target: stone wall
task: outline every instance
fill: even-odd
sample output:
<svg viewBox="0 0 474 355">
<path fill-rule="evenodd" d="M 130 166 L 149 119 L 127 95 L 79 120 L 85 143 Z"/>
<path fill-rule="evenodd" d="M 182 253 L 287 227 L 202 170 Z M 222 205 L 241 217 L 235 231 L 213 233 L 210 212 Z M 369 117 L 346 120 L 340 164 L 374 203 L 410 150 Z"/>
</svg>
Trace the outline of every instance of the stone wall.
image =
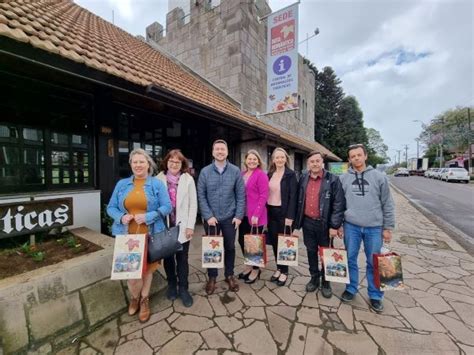
<svg viewBox="0 0 474 355">
<path fill-rule="evenodd" d="M 258 17 L 270 12 L 269 6 L 259 11 L 252 1 L 222 0 L 220 5 L 211 9 L 203 5 L 203 1 L 196 1 L 192 0 L 189 23 L 185 23 L 183 9 L 176 8 L 167 14 L 166 36 L 147 36 L 147 38 L 159 38 L 158 43 L 165 50 L 241 104 L 241 108 L 251 114 L 264 113 L 266 109 L 266 63 L 267 57 L 266 40 L 267 26 L 265 21 L 258 23 Z M 314 141 L 314 76 L 310 73 L 307 65 L 303 65 L 302 57 L 299 56 L 299 87 L 300 101 L 305 103 L 301 109 L 283 113 L 260 116 L 263 121 L 291 133 L 311 141 Z M 153 28 L 160 28 L 157 23 Z"/>
<path fill-rule="evenodd" d="M 30 351 L 34 353 L 54 353 L 59 349 L 98 327 L 126 309 L 127 305 L 126 283 L 110 280 L 111 266 L 113 250 L 113 239 L 85 228 L 78 228 L 71 232 L 102 247 L 102 250 L 16 276 L 0 280 L 0 354 L 23 353 Z M 164 288 L 164 284 L 157 276 L 154 281 L 153 292 L 158 290 L 158 284 Z"/>
</svg>

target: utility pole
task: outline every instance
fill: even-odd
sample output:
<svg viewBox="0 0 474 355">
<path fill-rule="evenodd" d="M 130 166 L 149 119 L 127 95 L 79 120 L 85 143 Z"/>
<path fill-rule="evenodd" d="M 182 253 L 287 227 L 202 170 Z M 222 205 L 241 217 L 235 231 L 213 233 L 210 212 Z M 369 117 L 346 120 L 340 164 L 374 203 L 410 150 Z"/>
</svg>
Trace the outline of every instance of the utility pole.
<svg viewBox="0 0 474 355">
<path fill-rule="evenodd" d="M 408 169 L 408 145 L 406 144 L 404 148 L 405 150 L 405 154 L 406 166 Z"/>
<path fill-rule="evenodd" d="M 442 127 L 441 125 L 442 133 L 442 140 L 440 146 L 440 156 L 439 167 L 442 168 L 444 161 L 443 147 L 445 135 L 445 132 L 444 119 L 443 117 L 441 121 L 442 123 Z"/>
<path fill-rule="evenodd" d="M 400 156 L 401 150 L 397 150 L 398 154 L 398 165 L 400 165 L 401 161 L 400 160 Z"/>
<path fill-rule="evenodd" d="M 468 147 L 469 145 L 468 154 L 468 169 L 470 175 L 472 172 L 472 151 L 471 132 L 471 126 L 470 113 L 470 109 L 468 106 L 467 110 L 468 120 Z"/>
</svg>

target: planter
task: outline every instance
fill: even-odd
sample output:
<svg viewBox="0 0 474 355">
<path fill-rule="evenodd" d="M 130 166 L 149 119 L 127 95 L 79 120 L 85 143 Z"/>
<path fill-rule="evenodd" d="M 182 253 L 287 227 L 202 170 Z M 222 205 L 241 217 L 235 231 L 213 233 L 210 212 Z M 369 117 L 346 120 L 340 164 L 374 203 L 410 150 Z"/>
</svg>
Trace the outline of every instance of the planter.
<svg viewBox="0 0 474 355">
<path fill-rule="evenodd" d="M 30 349 L 41 349 L 50 352 L 66 345 L 76 338 L 84 335 L 124 311 L 127 306 L 126 283 L 110 280 L 111 267 L 114 239 L 83 227 L 71 230 L 72 233 L 104 248 L 95 252 L 19 275 L 0 280 L 0 352 L 5 354 L 26 352 Z"/>
</svg>

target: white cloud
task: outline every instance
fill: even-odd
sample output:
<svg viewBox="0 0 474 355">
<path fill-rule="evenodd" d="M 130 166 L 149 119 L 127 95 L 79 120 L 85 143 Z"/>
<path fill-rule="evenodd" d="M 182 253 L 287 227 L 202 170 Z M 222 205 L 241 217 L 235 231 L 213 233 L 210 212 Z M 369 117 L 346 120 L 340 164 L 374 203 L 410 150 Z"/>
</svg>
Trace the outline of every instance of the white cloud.
<svg viewBox="0 0 474 355">
<path fill-rule="evenodd" d="M 461 105 L 473 105 L 474 89 L 473 53 L 474 33 L 473 19 L 474 5 L 473 0 L 302 0 L 300 4 L 299 37 L 301 41 L 318 26 L 320 33 L 308 41 L 308 57 L 320 70 L 325 66 L 332 66 L 340 78 L 345 92 L 356 97 L 363 111 L 366 126 L 378 129 L 391 150 L 390 157 L 406 143 L 410 146 L 409 156 L 417 153 L 415 140 L 421 130 L 420 124 L 411 121 L 420 120 L 427 122 L 445 110 Z M 167 0 L 96 0 L 75 0 L 82 6 L 110 21 L 111 9 L 115 9 L 115 23 L 132 34 L 143 34 L 145 27 L 156 20 L 165 26 L 167 9 Z M 294 3 L 296 0 L 270 0 L 270 5 L 274 11 Z M 406 55 L 409 60 L 400 65 L 396 65 L 400 55 Z M 306 56 L 306 42 L 298 50 Z M 422 58 L 413 58 L 423 53 L 430 53 Z M 369 61 L 375 62 L 369 67 Z"/>
</svg>

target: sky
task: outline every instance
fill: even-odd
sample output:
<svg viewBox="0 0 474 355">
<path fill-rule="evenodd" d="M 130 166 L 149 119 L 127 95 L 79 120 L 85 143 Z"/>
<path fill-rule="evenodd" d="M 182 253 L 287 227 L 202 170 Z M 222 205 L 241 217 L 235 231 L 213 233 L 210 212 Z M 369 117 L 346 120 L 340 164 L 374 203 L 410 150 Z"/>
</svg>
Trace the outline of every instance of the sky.
<svg viewBox="0 0 474 355">
<path fill-rule="evenodd" d="M 398 158 L 397 150 L 402 150 L 402 162 L 404 157 L 404 146 L 408 145 L 408 158 L 416 157 L 417 147 L 415 139 L 422 130 L 420 121 L 426 123 L 448 109 L 459 107 L 474 106 L 474 0 L 301 0 L 299 7 L 299 42 L 304 41 L 299 47 L 299 52 L 310 59 L 319 70 L 330 65 L 341 80 L 345 94 L 355 96 L 364 114 L 364 125 L 378 130 L 389 149 L 388 156 L 393 160 Z M 168 0 L 75 0 L 79 5 L 111 22 L 113 13 L 114 24 L 134 35 L 145 35 L 145 27 L 155 21 L 165 26 Z M 275 11 L 295 2 L 294 0 L 269 0 L 270 7 Z M 317 27 L 320 33 L 306 41 L 307 34 L 311 36 Z"/>
</svg>

